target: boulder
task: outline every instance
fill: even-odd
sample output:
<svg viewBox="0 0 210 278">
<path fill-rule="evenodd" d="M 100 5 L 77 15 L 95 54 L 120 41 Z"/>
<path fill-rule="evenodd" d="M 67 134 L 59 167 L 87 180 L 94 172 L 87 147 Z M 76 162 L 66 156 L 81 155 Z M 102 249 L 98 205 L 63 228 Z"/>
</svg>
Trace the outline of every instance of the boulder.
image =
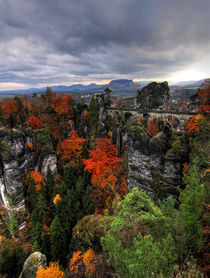
<svg viewBox="0 0 210 278">
<path fill-rule="evenodd" d="M 36 272 L 37 272 L 39 268 L 44 267 L 45 269 L 47 264 L 47 260 L 46 256 L 39 252 L 34 252 L 27 258 L 23 266 L 23 269 L 19 277 L 20 278 L 35 278 L 36 276 Z"/>
</svg>

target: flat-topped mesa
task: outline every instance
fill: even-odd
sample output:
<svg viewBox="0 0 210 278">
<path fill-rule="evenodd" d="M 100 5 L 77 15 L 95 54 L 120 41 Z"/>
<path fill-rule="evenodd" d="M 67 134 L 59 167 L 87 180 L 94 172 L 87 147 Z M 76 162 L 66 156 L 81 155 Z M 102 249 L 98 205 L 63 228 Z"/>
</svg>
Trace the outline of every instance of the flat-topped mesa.
<svg viewBox="0 0 210 278">
<path fill-rule="evenodd" d="M 159 83 L 155 82 L 150 83 L 146 86 L 140 90 L 140 89 L 137 90 L 136 95 L 135 108 L 142 110 L 150 110 L 154 109 L 161 110 L 167 110 L 169 100 L 170 96 L 170 90 L 167 81 Z"/>
</svg>

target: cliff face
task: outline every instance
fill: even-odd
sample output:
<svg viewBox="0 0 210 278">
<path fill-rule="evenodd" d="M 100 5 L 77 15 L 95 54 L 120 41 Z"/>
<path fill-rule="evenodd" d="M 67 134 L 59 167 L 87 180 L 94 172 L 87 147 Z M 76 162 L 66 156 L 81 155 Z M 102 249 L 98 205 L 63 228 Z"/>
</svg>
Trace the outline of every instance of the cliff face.
<svg viewBox="0 0 210 278">
<path fill-rule="evenodd" d="M 144 130 L 140 127 L 135 126 L 135 130 L 128 130 L 128 180 L 129 190 L 132 190 L 133 187 L 137 187 L 142 190 L 147 192 L 148 195 L 155 200 L 172 195 L 176 198 L 178 195 L 178 187 L 181 183 L 182 171 L 182 165 L 187 159 L 187 153 L 186 135 L 183 131 L 173 135 L 170 127 L 167 123 L 162 131 L 158 132 L 156 136 L 152 137 Z M 175 147 L 177 143 L 179 146 Z"/>
<path fill-rule="evenodd" d="M 6 208 L 5 214 L 9 217 L 15 213 L 19 215 L 17 222 L 17 230 L 21 230 L 25 227 L 26 221 L 24 195 L 24 186 L 23 182 L 24 176 L 30 168 L 41 172 L 45 175 L 49 166 L 54 173 L 58 170 L 56 165 L 57 161 L 56 154 L 54 153 L 52 143 L 46 142 L 42 147 L 44 152 L 37 152 L 35 149 L 37 145 L 37 137 L 31 129 L 20 130 L 14 129 L 8 129 L 2 126 L 0 129 L 0 197 L 0 206 Z"/>
</svg>

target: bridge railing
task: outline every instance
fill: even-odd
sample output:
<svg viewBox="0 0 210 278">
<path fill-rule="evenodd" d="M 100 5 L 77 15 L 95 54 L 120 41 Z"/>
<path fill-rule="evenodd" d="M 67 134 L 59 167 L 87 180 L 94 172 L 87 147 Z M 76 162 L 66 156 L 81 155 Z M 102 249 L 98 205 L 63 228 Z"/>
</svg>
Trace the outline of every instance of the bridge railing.
<svg viewBox="0 0 210 278">
<path fill-rule="evenodd" d="M 150 110 L 144 111 L 140 109 L 130 108 L 124 108 L 112 107 L 108 107 L 107 110 L 121 111 L 132 112 L 138 112 L 140 114 L 147 114 L 152 113 L 161 114 L 159 115 L 163 114 L 167 114 L 182 115 L 191 115 L 193 116 L 199 113 L 196 112 L 192 112 L 184 111 L 183 112 L 171 110 L 170 112 L 170 110 L 166 111 L 160 110 Z"/>
</svg>

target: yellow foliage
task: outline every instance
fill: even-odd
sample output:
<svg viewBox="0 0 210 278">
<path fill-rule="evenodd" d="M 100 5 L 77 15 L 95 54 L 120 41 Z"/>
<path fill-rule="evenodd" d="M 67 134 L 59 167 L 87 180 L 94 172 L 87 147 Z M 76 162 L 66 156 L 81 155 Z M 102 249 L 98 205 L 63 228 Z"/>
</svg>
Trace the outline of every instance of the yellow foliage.
<svg viewBox="0 0 210 278">
<path fill-rule="evenodd" d="M 56 194 L 56 195 L 53 200 L 53 203 L 56 205 L 58 201 L 61 201 L 62 199 L 59 194 Z"/>
<path fill-rule="evenodd" d="M 108 134 L 108 135 L 111 139 L 113 135 L 112 131 L 109 131 Z"/>
<path fill-rule="evenodd" d="M 141 126 L 141 119 L 139 117 L 137 120 L 137 125 L 140 126 Z"/>
</svg>

